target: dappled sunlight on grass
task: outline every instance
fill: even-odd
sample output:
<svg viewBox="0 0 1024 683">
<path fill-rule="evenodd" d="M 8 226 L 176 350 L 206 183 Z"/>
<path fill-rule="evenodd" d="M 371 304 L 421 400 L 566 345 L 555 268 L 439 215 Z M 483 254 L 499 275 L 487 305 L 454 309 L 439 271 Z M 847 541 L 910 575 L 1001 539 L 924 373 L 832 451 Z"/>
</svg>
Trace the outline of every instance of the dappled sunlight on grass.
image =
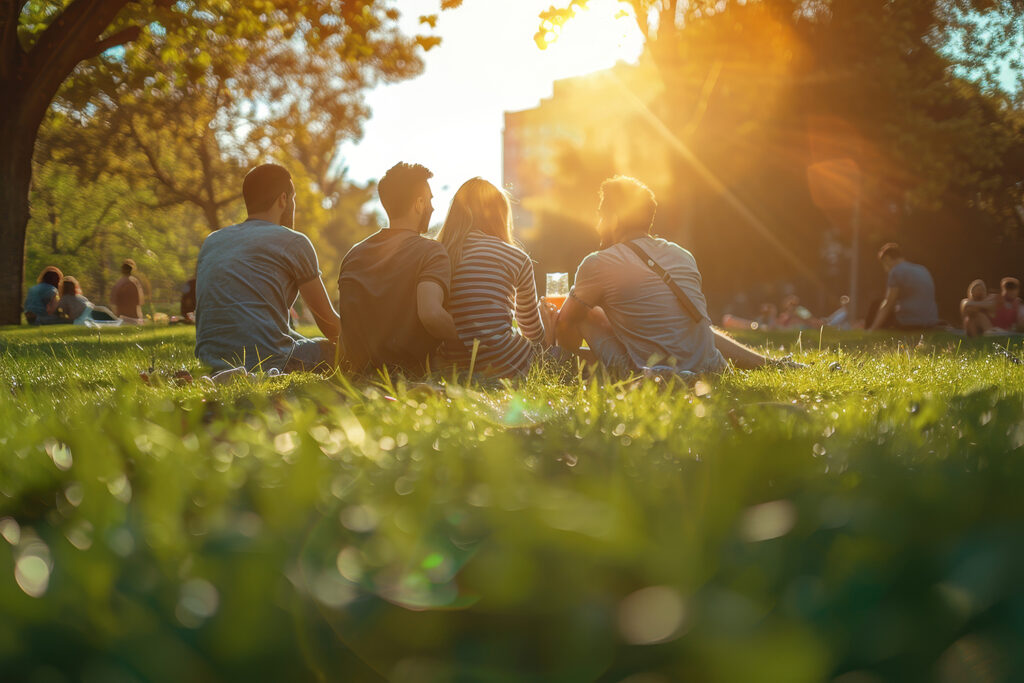
<svg viewBox="0 0 1024 683">
<path fill-rule="evenodd" d="M 510 672 L 559 680 L 619 680 L 643 671 L 678 679 L 818 681 L 851 672 L 898 680 L 943 666 L 971 666 L 966 648 L 983 653 L 992 671 L 1020 671 L 1021 590 L 1024 463 L 1024 369 L 986 343 L 944 338 L 848 336 L 809 340 L 791 335 L 750 339 L 810 365 L 799 371 L 762 370 L 705 378 L 696 384 L 581 380 L 581 373 L 538 370 L 523 382 L 458 384 L 439 376 L 426 382 L 299 375 L 242 380 L 226 385 L 178 384 L 160 374 L 184 367 L 198 377 L 189 330 L 143 329 L 64 334 L 48 331 L 0 332 L 1 421 L 0 452 L 0 637 L 13 644 L 1 655 L 17 671 L 30 671 L 58 637 L 107 667 L 151 678 L 157 664 L 127 650 L 182 652 L 176 666 L 183 679 L 361 680 L 368 677 L 500 680 Z M 153 364 L 149 385 L 138 377 Z"/>
</svg>

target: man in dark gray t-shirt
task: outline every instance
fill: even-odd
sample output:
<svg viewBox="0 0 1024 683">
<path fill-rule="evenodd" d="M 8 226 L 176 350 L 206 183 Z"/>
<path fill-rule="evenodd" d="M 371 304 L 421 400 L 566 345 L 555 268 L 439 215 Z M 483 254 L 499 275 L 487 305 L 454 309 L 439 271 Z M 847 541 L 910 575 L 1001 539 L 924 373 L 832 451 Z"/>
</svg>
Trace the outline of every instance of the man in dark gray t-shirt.
<svg viewBox="0 0 1024 683">
<path fill-rule="evenodd" d="M 425 236 L 433 209 L 429 184 L 432 173 L 422 165 L 398 163 L 378 182 L 378 194 L 390 224 L 354 246 L 344 258 L 339 275 L 339 308 L 342 324 L 343 367 L 358 372 L 382 368 L 420 374 L 430 366 L 429 358 L 442 340 L 459 340 L 454 322 L 444 305 L 450 290 L 451 268 L 447 250 L 438 242 Z"/>
<path fill-rule="evenodd" d="M 322 282 L 315 250 L 306 236 L 287 227 L 294 224 L 294 186 L 287 170 L 274 164 L 266 164 L 249 171 L 243 184 L 243 194 L 249 216 L 243 223 L 219 229 L 207 237 L 200 250 L 197 266 L 196 293 L 196 356 L 215 370 L 244 366 L 248 370 L 308 370 L 331 367 L 334 359 L 334 342 L 339 333 L 339 321 Z M 326 338 L 307 339 L 289 326 L 289 310 L 300 293 Z"/>
<path fill-rule="evenodd" d="M 899 246 L 894 243 L 888 243 L 879 251 L 879 259 L 887 274 L 887 287 L 885 299 L 870 324 L 870 331 L 883 328 L 906 329 L 924 329 L 937 326 L 940 322 L 935 297 L 934 281 L 929 271 L 923 266 L 906 261 Z"/>
</svg>

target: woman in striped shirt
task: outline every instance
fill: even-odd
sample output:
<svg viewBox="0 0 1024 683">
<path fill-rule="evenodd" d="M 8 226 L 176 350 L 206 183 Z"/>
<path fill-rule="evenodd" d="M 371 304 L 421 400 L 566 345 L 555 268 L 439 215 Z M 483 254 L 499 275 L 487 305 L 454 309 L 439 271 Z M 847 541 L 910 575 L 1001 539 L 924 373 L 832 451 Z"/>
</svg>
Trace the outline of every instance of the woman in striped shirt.
<svg viewBox="0 0 1024 683">
<path fill-rule="evenodd" d="M 453 317 L 462 343 L 443 342 L 438 355 L 444 364 L 467 368 L 472 364 L 475 372 L 496 377 L 507 377 L 525 374 L 536 354 L 554 342 L 554 308 L 538 302 L 532 263 L 528 255 L 512 243 L 511 207 L 507 195 L 494 185 L 480 178 L 473 178 L 461 186 L 455 196 L 438 238 L 448 251 L 452 267 L 450 296 L 446 307 Z M 474 362 L 472 358 L 475 341 L 478 345 Z M 513 317 L 518 324 L 518 331 L 513 325 Z"/>
</svg>

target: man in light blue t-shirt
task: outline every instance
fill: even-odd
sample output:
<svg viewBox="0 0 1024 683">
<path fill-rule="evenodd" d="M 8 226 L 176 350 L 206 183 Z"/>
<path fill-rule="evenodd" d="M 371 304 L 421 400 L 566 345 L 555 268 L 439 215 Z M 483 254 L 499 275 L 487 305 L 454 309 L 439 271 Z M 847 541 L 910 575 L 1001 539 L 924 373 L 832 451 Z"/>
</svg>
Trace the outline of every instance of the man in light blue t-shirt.
<svg viewBox="0 0 1024 683">
<path fill-rule="evenodd" d="M 244 179 L 242 192 L 248 213 L 246 222 L 217 230 L 206 238 L 198 256 L 196 286 L 196 356 L 215 370 L 244 367 L 248 370 L 308 370 L 329 368 L 333 364 L 335 346 L 340 330 L 339 320 L 323 284 L 315 250 L 307 236 L 293 230 L 295 210 L 295 188 L 288 170 L 274 164 L 264 164 L 251 170 Z M 326 338 L 305 338 L 289 326 L 289 311 L 299 293 L 313 314 L 319 328 Z"/>
<path fill-rule="evenodd" d="M 899 246 L 894 243 L 887 243 L 879 252 L 879 259 L 887 274 L 887 289 L 885 298 L 874 317 L 869 329 L 876 330 L 884 328 L 897 329 L 925 329 L 934 327 L 940 324 L 935 296 L 934 281 L 929 271 L 924 266 L 906 261 Z"/>
<path fill-rule="evenodd" d="M 697 265 L 691 253 L 676 244 L 650 235 L 657 205 L 653 192 L 637 179 L 619 176 L 605 180 L 600 189 L 599 221 L 597 227 L 603 249 L 589 255 L 580 263 L 572 290 L 557 316 L 558 346 L 610 368 L 631 371 L 667 366 L 696 374 L 723 371 L 731 361 L 737 368 L 756 368 L 774 362 L 711 327 Z M 785 367 L 798 366 L 790 362 L 775 363 Z M 589 352 L 579 346 L 585 338 Z"/>
</svg>

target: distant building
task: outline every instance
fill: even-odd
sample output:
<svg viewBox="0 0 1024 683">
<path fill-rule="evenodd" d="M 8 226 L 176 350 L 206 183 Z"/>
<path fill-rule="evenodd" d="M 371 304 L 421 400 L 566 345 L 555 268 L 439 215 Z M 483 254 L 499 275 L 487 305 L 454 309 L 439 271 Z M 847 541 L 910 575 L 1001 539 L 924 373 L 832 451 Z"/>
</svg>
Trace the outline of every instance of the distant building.
<svg viewBox="0 0 1024 683">
<path fill-rule="evenodd" d="M 533 109 L 506 113 L 503 137 L 503 183 L 515 199 L 514 218 L 516 225 L 527 233 L 536 226 L 536 214 L 547 209 L 559 212 L 584 210 L 587 220 L 593 215 L 597 186 L 573 187 L 587 180 L 595 182 L 612 173 L 635 174 L 654 186 L 651 176 L 667 177 L 663 142 L 659 143 L 651 126 L 645 122 L 644 111 L 662 90 L 653 67 L 643 62 L 637 65 L 619 64 L 611 69 L 582 76 L 555 81 L 552 96 L 543 100 Z M 596 179 L 586 177 L 593 172 Z"/>
</svg>

